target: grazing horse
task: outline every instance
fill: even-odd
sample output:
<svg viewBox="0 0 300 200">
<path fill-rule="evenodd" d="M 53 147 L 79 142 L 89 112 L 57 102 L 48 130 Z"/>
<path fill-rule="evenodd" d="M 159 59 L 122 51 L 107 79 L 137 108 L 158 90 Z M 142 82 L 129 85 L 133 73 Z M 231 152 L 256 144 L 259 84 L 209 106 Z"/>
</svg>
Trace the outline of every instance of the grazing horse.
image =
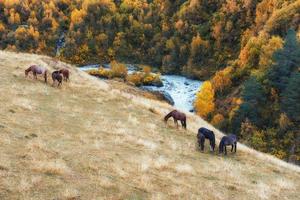
<svg viewBox="0 0 300 200">
<path fill-rule="evenodd" d="M 69 76 L 70 74 L 69 70 L 65 68 L 62 69 L 61 70 L 60 68 L 59 73 L 63 74 L 64 81 L 68 81 L 69 80 Z"/>
<path fill-rule="evenodd" d="M 233 148 L 234 148 L 234 152 L 236 152 L 237 144 L 237 139 L 236 135 L 232 134 L 231 134 L 227 136 L 223 136 L 220 142 L 219 147 L 219 153 L 223 153 L 225 148 L 225 155 L 227 155 L 227 151 L 226 146 L 232 145 L 231 152 L 233 152 Z"/>
<path fill-rule="evenodd" d="M 214 132 L 210 130 L 203 127 L 201 128 L 199 128 L 197 136 L 199 146 L 202 152 L 204 149 L 205 138 L 206 140 L 207 138 L 210 142 L 210 147 L 211 151 L 214 151 L 215 147 L 215 137 Z"/>
<path fill-rule="evenodd" d="M 25 76 L 27 77 L 29 72 L 32 72 L 35 79 L 37 79 L 37 75 L 41 74 L 42 75 L 44 76 L 45 83 L 47 83 L 47 74 L 48 70 L 45 68 L 40 66 L 34 65 L 31 66 L 25 70 Z"/>
<path fill-rule="evenodd" d="M 180 120 L 181 122 L 182 127 L 185 129 L 186 129 L 186 116 L 185 114 L 180 112 L 176 110 L 174 110 L 172 111 L 164 117 L 164 121 L 167 122 L 170 117 L 173 117 L 174 121 L 174 122 L 176 125 L 178 129 L 178 124 L 177 120 Z"/>
<path fill-rule="evenodd" d="M 58 86 L 60 86 L 62 84 L 62 80 L 63 78 L 59 71 L 54 71 L 53 73 L 52 71 L 52 76 L 53 84 L 52 84 L 54 87 L 54 83 L 57 81 L 58 82 Z"/>
</svg>

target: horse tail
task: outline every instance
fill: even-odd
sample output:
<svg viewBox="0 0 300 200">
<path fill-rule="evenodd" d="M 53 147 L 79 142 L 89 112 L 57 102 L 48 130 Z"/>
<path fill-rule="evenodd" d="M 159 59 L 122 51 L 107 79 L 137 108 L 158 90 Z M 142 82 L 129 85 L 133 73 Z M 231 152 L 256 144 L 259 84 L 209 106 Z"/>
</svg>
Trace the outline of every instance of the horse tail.
<svg viewBox="0 0 300 200">
<path fill-rule="evenodd" d="M 172 116 L 173 112 L 172 110 L 171 112 L 167 114 L 164 118 L 164 121 L 166 121 Z"/>
</svg>

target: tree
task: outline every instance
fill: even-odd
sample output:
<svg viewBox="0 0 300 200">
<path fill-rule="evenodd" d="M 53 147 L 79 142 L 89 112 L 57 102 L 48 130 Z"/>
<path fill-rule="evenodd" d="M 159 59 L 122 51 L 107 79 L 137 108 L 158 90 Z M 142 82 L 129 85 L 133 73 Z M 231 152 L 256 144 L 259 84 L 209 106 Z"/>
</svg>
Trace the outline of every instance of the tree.
<svg viewBox="0 0 300 200">
<path fill-rule="evenodd" d="M 260 55 L 259 61 L 259 65 L 261 69 L 265 70 L 266 69 L 273 64 L 272 57 L 273 53 L 279 49 L 281 49 L 283 45 L 283 41 L 280 37 L 276 36 L 274 36 L 270 39 L 269 39 L 268 43 L 263 45 L 262 47 L 262 51 Z"/>
<path fill-rule="evenodd" d="M 283 92 L 287 85 L 289 80 L 289 77 L 294 70 L 298 67 L 299 67 L 300 59 L 300 44 L 298 40 L 297 41 L 296 32 L 292 29 L 290 29 L 287 34 L 283 47 L 283 48 L 277 51 L 273 54 L 273 59 L 274 63 L 270 69 L 267 74 L 267 77 L 269 81 L 270 86 L 275 88 L 275 89 L 279 91 L 279 93 Z"/>
<path fill-rule="evenodd" d="M 287 86 L 285 90 L 282 95 L 281 100 L 281 107 L 282 111 L 286 113 L 289 118 L 294 121 L 299 123 L 300 121 L 300 73 L 298 72 L 294 72 L 289 79 Z"/>
<path fill-rule="evenodd" d="M 209 45 L 208 41 L 206 41 L 201 38 L 199 34 L 197 36 L 193 37 L 191 44 L 191 54 L 189 60 L 189 64 L 187 65 L 193 66 L 197 66 L 202 67 L 203 61 L 204 61 L 206 56 L 208 56 L 208 52 Z"/>
<path fill-rule="evenodd" d="M 244 87 L 242 92 L 242 96 L 243 102 L 240 106 L 238 110 L 236 111 L 232 120 L 232 129 L 235 133 L 239 133 L 240 132 L 241 124 L 247 120 L 248 119 L 250 123 L 256 126 L 257 126 L 261 125 L 263 121 L 261 116 L 261 112 L 262 108 L 261 105 L 262 101 L 264 103 L 266 99 L 265 98 L 265 93 L 261 84 L 256 78 L 257 77 L 251 77 L 244 83 Z"/>
<path fill-rule="evenodd" d="M 213 78 L 212 81 L 213 86 L 216 92 L 223 92 L 225 88 L 230 86 L 232 82 L 231 81 L 231 74 L 233 70 L 232 67 L 226 67 L 226 68 L 222 70 L 217 72 Z"/>
<path fill-rule="evenodd" d="M 215 107 L 214 100 L 214 94 L 215 94 L 214 90 L 210 81 L 205 81 L 203 84 L 201 89 L 197 94 L 195 102 L 195 107 L 197 114 L 203 117 L 207 117 L 207 115 L 213 111 Z"/>
</svg>

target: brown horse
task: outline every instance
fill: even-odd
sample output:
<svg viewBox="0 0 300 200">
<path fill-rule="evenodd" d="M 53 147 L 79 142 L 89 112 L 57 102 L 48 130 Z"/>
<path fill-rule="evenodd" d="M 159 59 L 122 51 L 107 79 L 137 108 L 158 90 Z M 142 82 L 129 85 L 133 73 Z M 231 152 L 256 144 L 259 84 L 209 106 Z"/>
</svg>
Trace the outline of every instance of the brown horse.
<svg viewBox="0 0 300 200">
<path fill-rule="evenodd" d="M 60 68 L 59 73 L 63 74 L 63 77 L 66 82 L 67 80 L 68 82 L 69 78 L 70 73 L 68 69 L 64 68 L 62 69 L 61 70 Z"/>
<path fill-rule="evenodd" d="M 58 82 L 58 87 L 62 84 L 62 80 L 63 78 L 59 71 L 56 71 L 52 72 L 52 77 L 53 83 L 52 85 L 53 87 L 56 81 Z"/>
<path fill-rule="evenodd" d="M 47 74 L 48 70 L 45 68 L 40 66 L 34 65 L 31 66 L 25 70 L 25 76 L 27 77 L 29 72 L 32 72 L 35 79 L 37 79 L 37 75 L 41 75 L 40 74 L 44 76 L 45 83 L 47 83 Z"/>
<path fill-rule="evenodd" d="M 174 110 L 172 111 L 164 117 L 164 121 L 167 122 L 170 117 L 173 117 L 174 121 L 174 122 L 176 125 L 178 129 L 178 122 L 176 121 L 180 120 L 181 122 L 182 127 L 185 129 L 186 129 L 186 116 L 185 114 L 180 112 L 176 110 Z"/>
</svg>

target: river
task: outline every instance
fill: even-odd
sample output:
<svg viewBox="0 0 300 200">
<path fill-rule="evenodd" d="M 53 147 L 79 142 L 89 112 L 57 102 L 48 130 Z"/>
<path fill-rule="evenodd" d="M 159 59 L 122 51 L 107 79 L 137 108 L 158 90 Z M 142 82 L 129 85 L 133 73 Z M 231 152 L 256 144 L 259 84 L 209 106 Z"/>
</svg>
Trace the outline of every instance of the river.
<svg viewBox="0 0 300 200">
<path fill-rule="evenodd" d="M 183 76 L 177 75 L 161 75 L 161 78 L 163 83 L 163 87 L 149 86 L 143 86 L 143 89 L 144 88 L 156 91 L 167 93 L 171 96 L 174 102 L 174 107 L 182 111 L 189 112 L 193 110 L 193 104 L 197 92 L 202 85 L 202 81 L 190 79 Z M 97 69 L 99 65 L 87 65 L 89 66 L 85 66 L 78 68 L 84 71 L 92 69 Z M 127 65 L 128 67 L 128 73 L 132 73 L 137 70 L 136 69 L 133 65 Z"/>
</svg>

